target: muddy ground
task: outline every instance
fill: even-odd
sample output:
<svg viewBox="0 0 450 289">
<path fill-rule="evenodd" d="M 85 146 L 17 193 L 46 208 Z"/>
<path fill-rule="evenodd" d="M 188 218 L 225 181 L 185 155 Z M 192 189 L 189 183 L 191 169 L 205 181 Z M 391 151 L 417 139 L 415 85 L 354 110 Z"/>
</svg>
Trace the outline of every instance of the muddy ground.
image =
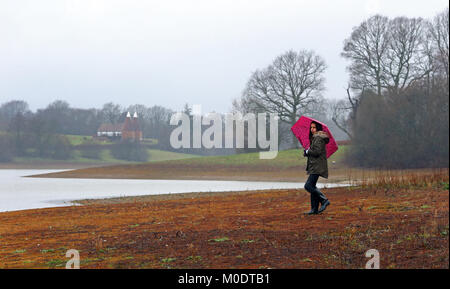
<svg viewBox="0 0 450 289">
<path fill-rule="evenodd" d="M 308 216 L 301 214 L 309 209 L 309 194 L 302 189 L 276 190 L 214 194 L 186 194 L 173 197 L 146 197 L 84 202 L 90 205 L 19 211 L 0 213 L 0 268 L 64 268 L 68 259 L 65 255 L 67 250 L 75 249 L 80 252 L 81 268 L 363 268 L 368 260 L 364 253 L 370 249 L 376 249 L 380 252 L 381 268 L 449 268 L 449 194 L 448 187 L 439 184 L 425 187 L 408 187 L 392 189 L 380 186 L 324 189 L 332 204 L 322 215 Z"/>
</svg>

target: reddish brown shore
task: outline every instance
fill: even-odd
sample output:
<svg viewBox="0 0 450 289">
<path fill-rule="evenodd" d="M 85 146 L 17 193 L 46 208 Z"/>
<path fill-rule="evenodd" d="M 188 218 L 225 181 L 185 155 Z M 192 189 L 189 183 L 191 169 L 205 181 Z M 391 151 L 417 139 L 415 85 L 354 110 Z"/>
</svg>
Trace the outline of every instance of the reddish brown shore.
<svg viewBox="0 0 450 289">
<path fill-rule="evenodd" d="M 246 181 L 271 181 L 302 182 L 306 181 L 307 175 L 305 169 L 305 165 L 289 166 L 285 167 L 281 166 L 260 165 L 250 164 L 238 164 L 238 165 L 207 163 L 186 163 L 174 161 L 167 161 L 165 162 L 160 162 L 130 165 L 117 165 L 98 167 L 85 168 L 55 173 L 43 174 L 36 175 L 32 177 L 67 178 L 89 178 L 112 179 L 158 179 L 199 180 L 223 180 Z M 436 170 L 429 169 L 411 170 L 400 170 L 388 171 L 369 169 L 354 169 L 329 163 L 329 179 L 320 178 L 320 182 L 327 183 L 350 183 L 356 180 L 366 180 L 388 175 L 397 176 L 415 174 L 432 173 Z"/>
<path fill-rule="evenodd" d="M 86 202 L 91 205 L 42 209 L 0 213 L 0 268 L 64 268 L 68 260 L 65 256 L 67 250 L 76 248 L 80 252 L 81 268 L 363 268 L 368 260 L 364 253 L 370 249 L 376 249 L 380 252 L 381 268 L 449 268 L 449 196 L 447 175 L 446 182 L 438 181 L 425 186 L 419 185 L 391 187 L 382 185 L 376 186 L 324 189 L 332 204 L 322 215 L 306 216 L 301 213 L 309 209 L 309 194 L 302 190 L 274 190 L 234 193 L 181 195 L 169 197 L 145 197 Z"/>
</svg>

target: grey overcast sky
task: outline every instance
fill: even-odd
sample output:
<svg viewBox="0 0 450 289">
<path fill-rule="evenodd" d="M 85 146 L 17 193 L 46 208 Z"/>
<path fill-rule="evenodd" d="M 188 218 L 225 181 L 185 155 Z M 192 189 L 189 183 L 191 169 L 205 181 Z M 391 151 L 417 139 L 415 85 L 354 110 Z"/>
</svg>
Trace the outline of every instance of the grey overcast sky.
<svg viewBox="0 0 450 289">
<path fill-rule="evenodd" d="M 202 105 L 203 111 L 229 112 L 233 98 L 239 97 L 251 73 L 270 64 L 274 58 L 288 50 L 312 49 L 324 58 L 327 64 L 325 98 L 343 98 L 348 77 L 345 69 L 347 62 L 340 57 L 344 39 L 350 36 L 352 28 L 376 13 L 392 17 L 401 16 L 431 18 L 448 7 L 448 0 L 341 0 L 337 1 L 267 0 L 79 0 L 0 0 L 0 104 L 15 99 L 27 101 L 33 111 L 58 99 L 67 101 L 73 107 L 85 108 L 100 107 L 107 102 L 113 102 L 125 106 L 139 103 L 147 106 L 160 105 L 179 111 L 185 103 Z"/>
</svg>

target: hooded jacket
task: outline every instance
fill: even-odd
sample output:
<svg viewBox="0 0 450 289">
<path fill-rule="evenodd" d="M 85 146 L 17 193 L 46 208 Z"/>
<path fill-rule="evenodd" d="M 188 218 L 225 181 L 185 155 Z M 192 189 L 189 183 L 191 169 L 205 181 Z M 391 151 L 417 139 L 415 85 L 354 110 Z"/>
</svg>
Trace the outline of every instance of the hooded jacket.
<svg viewBox="0 0 450 289">
<path fill-rule="evenodd" d="M 306 168 L 307 174 L 317 174 L 325 178 L 328 178 L 328 171 L 326 153 L 326 145 L 329 141 L 329 137 L 326 133 L 322 131 L 318 131 L 317 133 L 313 135 L 312 141 L 309 149 L 307 155 L 308 159 L 307 160 L 307 166 Z"/>
</svg>

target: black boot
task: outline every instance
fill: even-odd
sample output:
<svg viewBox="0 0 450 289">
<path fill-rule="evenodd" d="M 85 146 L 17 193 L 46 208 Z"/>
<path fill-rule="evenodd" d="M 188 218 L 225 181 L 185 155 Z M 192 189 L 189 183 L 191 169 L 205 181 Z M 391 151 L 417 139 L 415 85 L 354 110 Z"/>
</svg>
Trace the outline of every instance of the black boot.
<svg viewBox="0 0 450 289">
<path fill-rule="evenodd" d="M 324 203 L 323 202 L 319 210 L 318 209 L 318 213 L 322 213 L 326 208 L 329 204 L 330 206 L 330 202 L 327 198 L 326 202 L 325 200 Z"/>
<path fill-rule="evenodd" d="M 311 209 L 311 211 L 305 213 L 305 215 L 313 215 L 318 214 L 318 211 L 316 210 Z"/>
<path fill-rule="evenodd" d="M 316 187 L 314 191 L 317 197 L 318 201 L 321 205 L 320 209 L 318 209 L 318 213 L 319 213 L 323 212 L 330 203 L 329 201 L 323 193 L 317 188 Z"/>
<path fill-rule="evenodd" d="M 328 202 L 328 200 L 324 194 L 316 187 L 314 191 L 316 195 L 317 200 L 318 198 L 319 203 L 323 205 L 327 200 Z"/>
<path fill-rule="evenodd" d="M 310 194 L 311 198 L 311 210 L 305 214 L 309 215 L 318 214 L 318 209 L 319 203 L 314 193 L 312 193 Z"/>
</svg>

